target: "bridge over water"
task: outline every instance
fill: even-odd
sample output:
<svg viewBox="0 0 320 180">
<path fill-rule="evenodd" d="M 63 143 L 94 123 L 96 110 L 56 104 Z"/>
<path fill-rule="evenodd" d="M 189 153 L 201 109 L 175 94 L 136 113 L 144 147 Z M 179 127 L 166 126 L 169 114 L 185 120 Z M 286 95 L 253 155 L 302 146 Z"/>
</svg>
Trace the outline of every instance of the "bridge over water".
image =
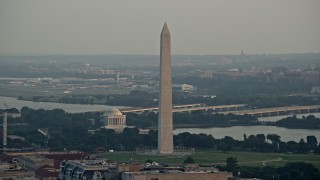
<svg viewBox="0 0 320 180">
<path fill-rule="evenodd" d="M 320 112 L 320 105 L 304 106 L 296 106 L 278 107 L 270 108 L 250 109 L 246 109 L 246 104 L 223 105 L 215 106 L 207 106 L 204 104 L 188 104 L 186 105 L 181 105 L 173 106 L 173 112 L 188 112 L 200 110 L 208 111 L 227 114 L 231 113 L 234 114 L 239 115 L 243 115 L 245 114 L 257 117 L 278 116 L 285 115 L 298 114 L 311 113 Z M 121 112 L 125 114 L 128 113 L 135 113 L 140 114 L 144 112 L 157 112 L 159 108 L 155 107 L 152 107 L 154 108 L 146 108 L 124 109 L 120 109 Z"/>
<path fill-rule="evenodd" d="M 257 117 L 277 116 L 285 115 L 300 114 L 309 113 L 313 113 L 320 112 L 320 105 L 314 105 L 312 106 L 293 106 L 281 107 L 267 108 L 255 109 L 249 110 L 231 111 L 227 112 L 223 112 L 224 114 L 228 114 L 230 113 L 238 115 L 243 115 L 245 114 Z"/>
<path fill-rule="evenodd" d="M 211 106 L 207 106 L 204 104 L 187 104 L 185 105 L 179 105 L 173 106 L 173 112 L 188 112 L 192 111 L 203 110 L 207 111 L 209 110 L 217 112 L 231 111 L 244 110 L 246 106 L 246 104 L 241 104 L 227 105 Z M 126 109 L 118 109 L 123 113 L 136 113 L 140 114 L 144 112 L 158 112 L 159 107 L 155 107 L 151 108 L 144 108 Z"/>
</svg>

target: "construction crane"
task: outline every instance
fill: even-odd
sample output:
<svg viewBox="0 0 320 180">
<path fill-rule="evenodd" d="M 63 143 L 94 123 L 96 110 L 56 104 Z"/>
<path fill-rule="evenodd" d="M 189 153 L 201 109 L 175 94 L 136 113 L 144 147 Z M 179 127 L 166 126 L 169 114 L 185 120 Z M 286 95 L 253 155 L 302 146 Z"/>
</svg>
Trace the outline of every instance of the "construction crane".
<svg viewBox="0 0 320 180">
<path fill-rule="evenodd" d="M 3 117 L 3 126 L 2 124 L 3 128 L 3 151 L 6 151 L 7 150 L 7 146 L 8 130 L 7 131 L 8 125 L 8 121 L 7 123 L 8 116 L 16 117 L 14 116 L 16 116 L 15 109 L 16 108 L 9 108 L 9 107 L 5 102 L 4 104 Z"/>
<path fill-rule="evenodd" d="M 47 150 L 48 146 L 48 143 L 50 136 L 48 129 L 48 128 L 43 129 L 45 130 L 39 129 L 38 128 L 38 132 L 39 132 L 44 136 L 45 136 L 44 146 Z"/>
</svg>

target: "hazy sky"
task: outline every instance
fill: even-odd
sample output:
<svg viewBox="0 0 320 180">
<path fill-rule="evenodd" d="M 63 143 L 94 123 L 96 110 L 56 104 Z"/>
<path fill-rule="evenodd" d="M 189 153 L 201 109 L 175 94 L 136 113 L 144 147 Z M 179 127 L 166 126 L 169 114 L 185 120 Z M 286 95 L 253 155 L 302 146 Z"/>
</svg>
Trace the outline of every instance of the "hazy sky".
<svg viewBox="0 0 320 180">
<path fill-rule="evenodd" d="M 242 50 L 246 53 L 278 53 L 309 52 L 320 52 L 320 0 L 314 0 L 100 0 L 22 0 L 0 0 L 0 53 L 59 54 L 159 54 L 161 28 L 166 20 L 171 33 L 172 47 L 173 54 L 239 54 Z"/>
</svg>

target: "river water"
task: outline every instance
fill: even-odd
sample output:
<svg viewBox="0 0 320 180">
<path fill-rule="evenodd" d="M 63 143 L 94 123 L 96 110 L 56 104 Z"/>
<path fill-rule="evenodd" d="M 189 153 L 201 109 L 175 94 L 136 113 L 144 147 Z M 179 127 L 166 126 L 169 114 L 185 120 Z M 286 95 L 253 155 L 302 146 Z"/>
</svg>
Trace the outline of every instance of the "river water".
<svg viewBox="0 0 320 180">
<path fill-rule="evenodd" d="M 289 129 L 280 127 L 272 126 L 234 126 L 232 127 L 223 127 L 201 128 L 186 128 L 176 129 L 174 130 L 174 134 L 178 134 L 184 132 L 186 132 L 198 134 L 202 133 L 211 135 L 215 138 L 220 139 L 225 137 L 226 136 L 230 136 L 237 140 L 243 140 L 243 135 L 246 134 L 248 138 L 249 135 L 263 134 L 267 135 L 268 134 L 277 134 L 281 136 L 281 140 L 286 142 L 289 141 L 294 141 L 299 142 L 302 137 L 306 141 L 306 137 L 310 135 L 314 135 L 318 140 L 319 142 L 320 138 L 320 130 L 300 129 Z"/>
<path fill-rule="evenodd" d="M 57 109 L 62 109 L 67 112 L 72 113 L 88 112 L 97 111 L 102 111 L 114 108 L 122 108 L 119 106 L 114 106 L 98 105 L 94 105 L 74 104 L 65 104 L 61 103 L 45 102 L 37 102 L 29 101 L 19 100 L 15 99 L 17 98 L 0 96 L 0 108 L 2 109 L 4 108 L 4 104 L 8 104 L 9 108 L 15 108 L 20 109 L 25 106 L 26 106 L 33 109 L 46 109 L 46 110 L 59 108 Z"/>
<path fill-rule="evenodd" d="M 178 134 L 184 132 L 188 132 L 197 134 L 201 133 L 210 134 L 216 138 L 222 138 L 226 136 L 230 136 L 238 140 L 243 140 L 244 132 L 247 136 L 251 135 L 262 134 L 277 134 L 281 136 L 281 141 L 298 141 L 302 138 L 306 140 L 306 136 L 310 135 L 314 135 L 320 142 L 320 130 L 300 129 L 289 129 L 280 127 L 272 126 L 235 126 L 233 127 L 223 127 L 201 128 L 182 128 L 174 130 L 174 134 Z M 68 104 L 47 102 L 34 102 L 30 101 L 18 100 L 12 97 L 6 97 L 0 96 L 0 108 L 4 109 L 4 104 L 6 104 L 10 107 L 20 109 L 24 106 L 35 109 L 53 109 L 57 108 L 62 109 L 67 112 L 74 113 L 94 111 L 101 111 L 110 109 L 114 107 L 117 108 L 122 108 L 119 106 L 93 105 L 72 104 Z M 269 117 L 257 118 L 261 121 L 271 121 L 273 122 L 289 116 L 275 116 L 273 117 Z M 296 117 L 308 116 L 310 114 L 300 114 Z M 314 113 L 315 117 L 320 117 L 320 113 Z"/>
<path fill-rule="evenodd" d="M 198 134 L 203 133 L 211 135 L 215 138 L 220 139 L 226 136 L 230 136 L 237 140 L 243 140 L 243 135 L 246 134 L 247 138 L 250 135 L 263 134 L 277 134 L 281 136 L 281 140 L 286 142 L 289 141 L 294 141 L 299 142 L 302 137 L 306 142 L 306 137 L 310 135 L 314 135 L 320 142 L 320 130 L 302 129 L 289 129 L 281 127 L 271 126 L 235 126 L 233 127 L 222 127 L 200 128 L 180 128 L 174 130 L 174 134 L 178 134 L 184 132 L 186 132 Z M 291 115 L 286 115 L 285 116 L 281 116 L 263 117 L 257 119 L 260 121 L 265 121 L 274 122 L 287 117 Z M 299 118 L 302 118 L 302 116 L 307 116 L 312 114 L 299 114 L 295 115 Z M 320 113 L 313 113 L 314 116 L 320 118 Z"/>
</svg>

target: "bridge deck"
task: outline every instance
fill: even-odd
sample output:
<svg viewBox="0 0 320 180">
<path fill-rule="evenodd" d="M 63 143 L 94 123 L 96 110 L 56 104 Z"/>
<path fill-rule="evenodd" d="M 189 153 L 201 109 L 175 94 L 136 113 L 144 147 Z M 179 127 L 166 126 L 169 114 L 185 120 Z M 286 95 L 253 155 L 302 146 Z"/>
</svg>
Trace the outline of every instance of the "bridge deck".
<svg viewBox="0 0 320 180">
<path fill-rule="evenodd" d="M 242 115 L 246 114 L 251 115 L 263 114 L 274 113 L 281 113 L 281 112 L 297 114 L 302 112 L 306 112 L 307 113 L 311 111 L 309 110 L 316 110 L 316 112 L 319 112 L 320 108 L 320 105 L 316 105 L 312 106 L 294 106 L 282 107 L 268 108 L 254 109 L 250 110 L 246 110 L 234 111 L 224 112 L 224 114 L 233 113 L 231 114 Z"/>
<path fill-rule="evenodd" d="M 187 111 L 204 110 L 217 110 L 217 108 L 220 112 L 222 109 L 239 108 L 243 108 L 247 105 L 245 104 L 238 104 L 228 105 L 210 106 L 206 106 L 203 104 L 189 104 L 185 105 L 181 105 L 173 106 L 173 112 L 183 112 Z M 158 107 L 155 107 L 151 108 L 147 108 L 129 109 L 121 109 L 119 110 L 123 113 L 135 112 L 136 113 L 147 111 L 158 111 L 159 108 Z"/>
</svg>

